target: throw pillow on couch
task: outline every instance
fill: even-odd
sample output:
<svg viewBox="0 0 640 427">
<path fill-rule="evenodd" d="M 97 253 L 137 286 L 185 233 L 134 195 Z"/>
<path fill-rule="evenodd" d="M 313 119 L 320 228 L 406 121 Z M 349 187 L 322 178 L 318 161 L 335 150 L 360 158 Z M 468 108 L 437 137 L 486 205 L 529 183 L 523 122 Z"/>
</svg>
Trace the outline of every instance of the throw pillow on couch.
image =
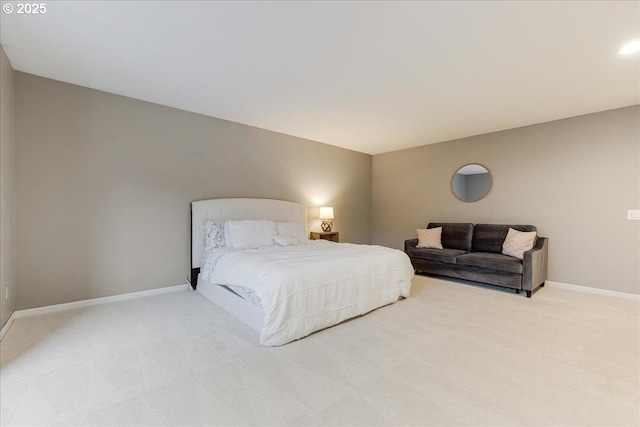
<svg viewBox="0 0 640 427">
<path fill-rule="evenodd" d="M 502 254 L 514 257 L 522 260 L 524 257 L 524 252 L 531 250 L 534 246 L 537 234 L 537 231 L 525 232 L 518 231 L 512 228 L 509 228 L 507 235 L 503 243 Z"/>
<path fill-rule="evenodd" d="M 438 228 L 422 229 L 417 229 L 418 241 L 417 248 L 430 248 L 443 249 L 443 246 L 441 242 L 442 227 L 436 227 Z"/>
</svg>

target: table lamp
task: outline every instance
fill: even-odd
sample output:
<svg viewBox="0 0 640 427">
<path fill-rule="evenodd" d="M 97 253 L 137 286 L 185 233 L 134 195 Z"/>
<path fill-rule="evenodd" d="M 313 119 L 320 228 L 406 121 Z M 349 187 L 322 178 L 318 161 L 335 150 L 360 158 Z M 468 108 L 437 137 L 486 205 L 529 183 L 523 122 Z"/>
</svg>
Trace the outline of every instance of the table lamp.
<svg viewBox="0 0 640 427">
<path fill-rule="evenodd" d="M 324 232 L 330 232 L 332 228 L 332 219 L 334 219 L 333 207 L 320 207 L 319 217 L 322 221 L 321 227 Z"/>
</svg>

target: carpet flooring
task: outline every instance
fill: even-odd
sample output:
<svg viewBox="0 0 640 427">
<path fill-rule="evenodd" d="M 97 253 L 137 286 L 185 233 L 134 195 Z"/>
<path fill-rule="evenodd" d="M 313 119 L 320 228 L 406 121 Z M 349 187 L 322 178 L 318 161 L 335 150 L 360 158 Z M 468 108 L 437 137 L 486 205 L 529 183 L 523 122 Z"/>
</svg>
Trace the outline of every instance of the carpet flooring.
<svg viewBox="0 0 640 427">
<path fill-rule="evenodd" d="M 267 426 L 357 426 L 420 425 L 449 426 L 640 426 L 640 302 L 546 287 L 529 299 L 506 291 L 416 275 L 411 297 L 279 348 L 260 347 L 257 334 L 195 292 L 183 291 L 31 317 L 16 320 L 0 345 L 0 422 L 2 426 L 49 425 L 72 426 Z"/>
</svg>

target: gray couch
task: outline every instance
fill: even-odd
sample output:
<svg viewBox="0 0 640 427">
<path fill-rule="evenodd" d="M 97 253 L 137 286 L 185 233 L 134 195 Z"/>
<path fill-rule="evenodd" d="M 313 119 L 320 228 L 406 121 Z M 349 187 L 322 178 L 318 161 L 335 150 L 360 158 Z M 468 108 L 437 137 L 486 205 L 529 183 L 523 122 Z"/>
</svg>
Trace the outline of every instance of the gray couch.
<svg viewBox="0 0 640 427">
<path fill-rule="evenodd" d="M 418 239 L 405 240 L 405 251 L 410 258 L 416 273 L 428 273 L 473 281 L 515 289 L 516 293 L 525 290 L 528 298 L 539 287 L 543 287 L 547 276 L 548 238 L 538 236 L 533 248 L 525 252 L 523 260 L 502 254 L 502 246 L 509 228 L 524 232 L 537 231 L 534 225 L 510 225 L 455 223 L 429 223 L 427 228 L 443 227 L 441 238 L 443 249 L 417 248 Z"/>
</svg>

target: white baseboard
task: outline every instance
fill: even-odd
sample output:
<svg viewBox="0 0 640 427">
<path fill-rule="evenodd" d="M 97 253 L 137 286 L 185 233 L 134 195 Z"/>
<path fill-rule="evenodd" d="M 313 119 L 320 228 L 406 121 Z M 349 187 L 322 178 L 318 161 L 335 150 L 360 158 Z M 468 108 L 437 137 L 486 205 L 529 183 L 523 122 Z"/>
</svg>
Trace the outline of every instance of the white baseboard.
<svg viewBox="0 0 640 427">
<path fill-rule="evenodd" d="M 149 296 L 190 289 L 190 284 L 185 284 L 154 289 L 106 297 L 97 298 L 30 309 L 14 311 L 0 331 L 0 341 L 2 340 L 10 328 L 15 319 L 54 312 L 97 305 Z M 546 286 L 574 291 L 640 301 L 640 295 L 588 287 L 546 280 L 545 284 Z"/>
<path fill-rule="evenodd" d="M 634 294 L 615 291 L 606 290 L 602 289 L 576 285 L 557 282 L 547 280 L 545 283 L 546 286 L 562 289 L 565 289 L 574 291 L 594 294 L 614 297 L 633 300 L 640 301 L 640 295 Z"/>
<path fill-rule="evenodd" d="M 15 319 L 15 312 L 11 314 L 11 315 L 5 324 L 0 331 L 0 341 L 2 341 L 2 340 L 8 331 L 10 327 Z"/>
<path fill-rule="evenodd" d="M 126 300 L 178 291 L 186 290 L 191 288 L 189 284 L 177 285 L 149 290 L 110 296 L 54 305 L 22 310 L 14 311 L 0 332 L 0 341 L 4 338 L 14 320 L 20 318 L 50 313 L 72 309 L 80 308 Z"/>
</svg>

